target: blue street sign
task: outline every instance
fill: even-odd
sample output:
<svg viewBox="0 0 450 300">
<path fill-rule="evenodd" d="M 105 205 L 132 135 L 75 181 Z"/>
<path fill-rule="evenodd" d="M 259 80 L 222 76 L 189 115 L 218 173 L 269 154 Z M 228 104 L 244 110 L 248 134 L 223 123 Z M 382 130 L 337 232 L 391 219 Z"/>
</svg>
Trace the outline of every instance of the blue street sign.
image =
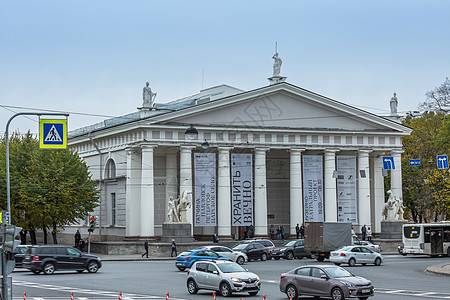
<svg viewBox="0 0 450 300">
<path fill-rule="evenodd" d="M 391 156 L 386 156 L 388 157 L 383 157 L 383 169 L 388 170 L 390 170 L 395 169 L 394 160 L 395 159 Z"/>
<path fill-rule="evenodd" d="M 40 119 L 40 149 L 67 149 L 67 120 L 63 119 L 52 120 L 44 119 Z"/>
<path fill-rule="evenodd" d="M 437 158 L 437 165 L 438 169 L 447 169 L 449 168 L 448 159 L 447 155 L 438 155 Z"/>
<path fill-rule="evenodd" d="M 409 165 L 412 166 L 420 166 L 421 164 L 421 160 L 419 159 L 410 159 L 409 161 Z"/>
</svg>

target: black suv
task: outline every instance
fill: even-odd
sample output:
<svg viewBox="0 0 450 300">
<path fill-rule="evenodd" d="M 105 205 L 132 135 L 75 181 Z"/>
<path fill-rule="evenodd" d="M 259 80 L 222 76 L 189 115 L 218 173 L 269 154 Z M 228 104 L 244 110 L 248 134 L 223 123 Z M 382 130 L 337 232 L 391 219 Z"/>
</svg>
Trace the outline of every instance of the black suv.
<svg viewBox="0 0 450 300">
<path fill-rule="evenodd" d="M 234 251 L 238 251 L 242 252 L 246 254 L 248 258 L 248 261 L 260 259 L 262 261 L 266 261 L 269 257 L 269 252 L 266 248 L 265 246 L 258 242 L 250 241 L 252 242 L 244 242 L 237 245 L 232 248 Z"/>
<path fill-rule="evenodd" d="M 278 259 L 283 258 L 290 260 L 297 258 L 303 259 L 304 257 L 308 257 L 311 255 L 305 251 L 304 248 L 304 239 L 300 239 L 298 240 L 287 241 L 283 246 L 274 248 L 271 252 L 271 256 L 276 260 L 280 260 Z"/>
<path fill-rule="evenodd" d="M 266 248 L 268 252 L 267 259 L 270 260 L 272 259 L 271 252 L 275 247 L 274 243 L 272 241 L 264 239 L 251 239 L 249 240 L 245 240 L 241 242 L 244 243 L 248 243 L 257 242 L 261 244 Z"/>
<path fill-rule="evenodd" d="M 57 270 L 65 271 L 68 270 L 75 270 L 80 273 L 87 269 L 91 273 L 96 273 L 101 266 L 101 259 L 95 255 L 85 254 L 74 248 L 69 246 L 51 245 L 41 245 L 39 246 L 30 246 L 26 252 L 23 261 L 23 267 L 28 269 L 36 274 L 43 272 L 48 275 L 53 274 Z"/>
</svg>

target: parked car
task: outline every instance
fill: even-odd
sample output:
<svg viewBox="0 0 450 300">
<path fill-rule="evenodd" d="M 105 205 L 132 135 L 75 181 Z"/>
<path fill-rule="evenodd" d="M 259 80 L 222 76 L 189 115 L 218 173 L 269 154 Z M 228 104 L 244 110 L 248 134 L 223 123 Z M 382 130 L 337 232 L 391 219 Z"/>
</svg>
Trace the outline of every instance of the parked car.
<svg viewBox="0 0 450 300">
<path fill-rule="evenodd" d="M 217 253 L 214 251 L 206 249 L 194 249 L 190 250 L 184 251 L 179 255 L 178 254 L 175 264 L 177 268 L 181 271 L 183 271 L 187 268 L 190 268 L 195 261 L 202 259 L 217 260 L 219 259 L 226 260 L 230 261 L 231 259 L 227 257 L 221 256 Z"/>
<path fill-rule="evenodd" d="M 268 250 L 268 254 L 267 259 L 270 260 L 272 258 L 270 254 L 271 254 L 272 249 L 276 248 L 275 247 L 274 243 L 272 241 L 265 239 L 252 239 L 248 240 L 245 240 L 240 243 L 248 243 L 257 242 L 261 244 Z"/>
<path fill-rule="evenodd" d="M 356 264 L 360 264 L 364 265 L 368 264 L 374 264 L 377 266 L 381 265 L 383 258 L 381 254 L 371 249 L 364 246 L 347 246 L 339 248 L 335 251 L 331 252 L 330 261 L 336 265 L 347 264 L 352 267 Z"/>
<path fill-rule="evenodd" d="M 270 253 L 272 258 L 276 259 L 274 260 L 279 260 L 280 258 L 284 258 L 290 260 L 297 258 L 304 259 L 302 258 L 307 257 L 310 255 L 305 251 L 304 246 L 304 239 L 301 239 L 297 240 L 287 241 L 283 246 L 272 249 Z"/>
<path fill-rule="evenodd" d="M 214 245 L 216 246 L 206 246 L 203 248 L 207 249 L 212 250 L 219 254 L 221 256 L 227 257 L 231 259 L 233 261 L 241 265 L 245 263 L 248 259 L 246 254 L 242 252 L 238 251 L 235 251 L 230 248 L 224 246 L 220 246 Z"/>
<path fill-rule="evenodd" d="M 238 251 L 242 252 L 246 254 L 248 258 L 248 261 L 260 259 L 261 261 L 265 261 L 268 259 L 269 255 L 269 250 L 261 244 L 262 243 L 252 241 L 252 242 L 241 243 L 237 245 L 232 248 L 234 251 Z"/>
<path fill-rule="evenodd" d="M 369 241 L 363 241 L 357 240 L 359 241 L 355 241 L 354 244 L 357 245 L 365 246 L 372 249 L 373 250 L 377 252 L 381 252 L 381 246 L 373 243 Z"/>
<path fill-rule="evenodd" d="M 14 257 L 15 261 L 15 267 L 18 268 L 22 268 L 23 266 L 22 262 L 26 252 L 27 248 L 31 246 L 29 245 L 19 245 L 13 252 Z"/>
<path fill-rule="evenodd" d="M 341 267 L 328 265 L 305 265 L 307 266 L 298 267 L 286 273 L 281 274 L 280 279 L 280 291 L 286 294 L 288 298 L 296 299 L 300 295 L 319 297 L 331 297 L 332 299 L 339 300 L 349 298 L 357 298 L 360 300 L 365 300 L 374 295 L 374 288 L 371 281 L 359 276 L 356 276 L 345 269 Z"/>
<path fill-rule="evenodd" d="M 31 246 L 27 248 L 23 260 L 23 267 L 28 269 L 36 274 L 43 272 L 47 275 L 53 274 L 57 270 L 65 271 L 68 270 L 75 270 L 80 273 L 86 270 L 91 273 L 96 273 L 101 266 L 101 259 L 97 256 L 83 253 L 73 247 L 60 245 L 42 245 L 38 246 Z"/>
<path fill-rule="evenodd" d="M 257 294 L 261 287 L 260 279 L 256 274 L 249 272 L 236 263 L 235 262 L 219 260 L 209 261 L 200 260 L 195 262 L 188 272 L 187 283 L 187 289 L 190 294 L 196 294 L 199 289 L 204 289 L 218 291 L 222 296 L 227 297 L 236 292 L 247 292 L 252 296 Z"/>
</svg>

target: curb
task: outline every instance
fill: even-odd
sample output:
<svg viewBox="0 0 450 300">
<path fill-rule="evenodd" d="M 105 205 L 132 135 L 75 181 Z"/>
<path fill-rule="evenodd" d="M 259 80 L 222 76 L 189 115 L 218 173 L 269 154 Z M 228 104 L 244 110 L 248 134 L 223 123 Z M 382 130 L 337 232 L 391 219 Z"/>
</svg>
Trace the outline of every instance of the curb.
<svg viewBox="0 0 450 300">
<path fill-rule="evenodd" d="M 440 265 L 433 265 L 426 268 L 425 271 L 426 272 L 442 276 L 450 276 L 450 264 L 444 264 Z"/>
</svg>

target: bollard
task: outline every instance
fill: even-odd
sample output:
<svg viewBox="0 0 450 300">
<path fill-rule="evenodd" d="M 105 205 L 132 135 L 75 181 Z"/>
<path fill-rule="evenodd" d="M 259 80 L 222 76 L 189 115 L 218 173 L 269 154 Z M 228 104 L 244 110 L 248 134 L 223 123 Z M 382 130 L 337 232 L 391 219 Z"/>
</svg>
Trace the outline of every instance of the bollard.
<svg viewBox="0 0 450 300">
<path fill-rule="evenodd" d="M 290 300 L 293 300 L 293 295 L 291 295 L 290 298 Z"/>
<path fill-rule="evenodd" d="M 166 292 L 166 300 L 169 300 L 169 292 Z"/>
<path fill-rule="evenodd" d="M 24 292 L 24 300 L 26 300 L 26 292 Z"/>
<path fill-rule="evenodd" d="M 216 293 L 214 291 L 212 295 L 213 295 L 213 300 L 216 300 Z"/>
<path fill-rule="evenodd" d="M 118 300 L 122 300 L 122 292 L 119 292 L 118 299 Z"/>
<path fill-rule="evenodd" d="M 73 292 L 71 292 L 71 300 L 73 300 Z"/>
<path fill-rule="evenodd" d="M 266 294 L 263 294 L 262 299 L 262 300 L 266 300 Z M 290 300 L 292 300 L 291 298 Z"/>
</svg>

